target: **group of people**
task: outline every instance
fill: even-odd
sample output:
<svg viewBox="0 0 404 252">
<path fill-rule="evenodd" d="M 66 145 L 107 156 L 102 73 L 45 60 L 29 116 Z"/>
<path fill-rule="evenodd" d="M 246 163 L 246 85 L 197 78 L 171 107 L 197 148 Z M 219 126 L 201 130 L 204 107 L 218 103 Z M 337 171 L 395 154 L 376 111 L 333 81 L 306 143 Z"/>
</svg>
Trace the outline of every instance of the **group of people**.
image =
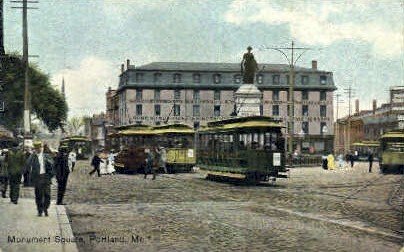
<svg viewBox="0 0 404 252">
<path fill-rule="evenodd" d="M 35 198 L 38 214 L 38 216 L 48 216 L 48 209 L 50 205 L 51 195 L 50 187 L 52 178 L 56 176 L 58 186 L 57 199 L 57 205 L 63 205 L 63 199 L 70 171 L 73 171 L 76 161 L 76 155 L 73 151 L 69 153 L 67 147 L 60 147 L 56 156 L 51 152 L 47 145 L 40 142 L 35 142 L 32 151 L 28 150 L 24 154 L 22 144 L 9 150 L 3 149 L 0 155 L 0 189 L 3 198 L 6 198 L 6 191 L 9 183 L 10 190 L 9 195 L 11 203 L 18 204 L 20 184 L 23 177 L 24 186 L 34 186 Z"/>
<path fill-rule="evenodd" d="M 93 170 L 89 172 L 89 175 L 91 175 L 96 172 L 97 172 L 98 177 L 101 177 L 101 175 L 108 174 L 108 175 L 115 174 L 115 170 L 114 166 L 116 154 L 114 150 L 111 150 L 108 154 L 101 151 L 96 152 L 91 161 L 91 166 L 94 166 Z"/>
<path fill-rule="evenodd" d="M 340 168 L 344 167 L 344 161 L 345 161 L 350 165 L 351 168 L 354 167 L 355 160 L 355 156 L 354 152 L 350 152 L 345 155 L 345 160 L 343 155 L 341 152 L 337 157 L 338 167 Z M 327 155 L 323 155 L 322 158 L 322 165 L 323 169 L 328 169 L 332 170 L 334 166 L 334 156 L 331 154 Z M 371 173 L 374 159 L 374 155 L 370 150 L 368 154 L 369 169 L 369 173 Z"/>
</svg>

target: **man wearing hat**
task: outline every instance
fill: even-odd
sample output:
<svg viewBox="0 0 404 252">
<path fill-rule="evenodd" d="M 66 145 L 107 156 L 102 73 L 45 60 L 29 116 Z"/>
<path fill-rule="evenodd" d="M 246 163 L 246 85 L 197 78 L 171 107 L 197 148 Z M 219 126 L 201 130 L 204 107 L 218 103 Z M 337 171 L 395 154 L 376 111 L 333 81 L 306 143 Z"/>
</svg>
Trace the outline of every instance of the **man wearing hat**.
<svg viewBox="0 0 404 252">
<path fill-rule="evenodd" d="M 44 153 L 44 148 L 41 142 L 36 142 L 34 145 L 35 152 L 28 158 L 27 164 L 28 168 L 32 169 L 32 180 L 34 184 L 35 190 L 35 198 L 38 212 L 38 216 L 42 216 L 42 212 L 48 217 L 48 209 L 50 205 L 50 200 L 51 196 L 50 191 L 51 179 L 53 176 L 53 162 L 51 157 L 48 153 Z"/>
<path fill-rule="evenodd" d="M 59 150 L 58 154 L 55 159 L 55 163 L 54 168 L 57 181 L 58 185 L 57 201 L 57 205 L 64 205 L 63 202 L 63 198 L 64 196 L 67 183 L 69 174 L 70 173 L 68 161 L 68 153 L 67 155 L 68 150 L 67 147 L 61 146 Z"/>
<path fill-rule="evenodd" d="M 8 171 L 6 161 L 6 157 L 8 153 L 8 149 L 4 149 L 0 151 L 0 190 L 3 198 L 6 198 L 6 193 L 8 185 Z"/>
<path fill-rule="evenodd" d="M 168 173 L 166 165 L 167 156 L 165 148 L 161 146 L 160 145 L 157 149 L 156 147 L 156 151 L 158 162 L 159 168 L 164 170 L 165 173 Z"/>
</svg>

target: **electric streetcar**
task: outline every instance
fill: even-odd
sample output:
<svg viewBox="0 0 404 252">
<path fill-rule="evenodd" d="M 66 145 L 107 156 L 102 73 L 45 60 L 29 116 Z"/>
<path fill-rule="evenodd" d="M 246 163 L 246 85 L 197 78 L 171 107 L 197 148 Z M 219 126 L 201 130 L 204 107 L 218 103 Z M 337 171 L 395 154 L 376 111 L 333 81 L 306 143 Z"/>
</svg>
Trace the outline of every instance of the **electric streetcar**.
<svg viewBox="0 0 404 252">
<path fill-rule="evenodd" d="M 66 137 L 61 140 L 60 145 L 61 146 L 66 146 L 69 152 L 73 150 L 76 152 L 76 156 L 78 160 L 89 159 L 92 153 L 91 142 L 91 140 L 86 137 L 82 136 L 69 136 L 71 137 Z"/>
<path fill-rule="evenodd" d="M 404 129 L 399 130 L 395 130 L 387 133 L 382 136 L 380 140 L 381 153 L 379 162 L 381 171 L 384 173 L 390 172 L 394 172 L 398 173 L 403 174 L 404 170 Z"/>
<path fill-rule="evenodd" d="M 261 181 L 276 180 L 276 178 L 285 178 L 287 170 L 285 167 L 285 140 L 281 131 L 283 127 L 279 121 L 270 117 L 258 116 L 252 116 L 250 117 L 243 117 L 211 122 L 205 128 L 201 128 L 197 133 L 198 143 L 196 147 L 197 151 L 197 166 L 208 173 L 208 178 L 212 176 L 225 176 L 243 179 L 248 182 L 257 183 Z"/>
</svg>

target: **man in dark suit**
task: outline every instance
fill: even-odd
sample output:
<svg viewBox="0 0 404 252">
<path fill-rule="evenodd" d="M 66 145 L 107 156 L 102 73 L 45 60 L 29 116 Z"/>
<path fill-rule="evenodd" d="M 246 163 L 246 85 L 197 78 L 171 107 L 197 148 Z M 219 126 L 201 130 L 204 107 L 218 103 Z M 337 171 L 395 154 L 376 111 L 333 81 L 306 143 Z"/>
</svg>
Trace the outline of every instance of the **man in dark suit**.
<svg viewBox="0 0 404 252">
<path fill-rule="evenodd" d="M 39 142 L 34 144 L 35 151 L 29 158 L 27 162 L 27 166 L 32 169 L 32 180 L 34 184 L 35 190 L 35 198 L 38 212 L 38 216 L 42 216 L 42 212 L 48 217 L 48 209 L 50 205 L 50 200 L 51 196 L 50 191 L 51 179 L 53 176 L 53 162 L 50 153 L 45 153 L 43 148 L 42 143 Z"/>
<path fill-rule="evenodd" d="M 9 176 L 10 190 L 10 199 L 12 203 L 17 204 L 19 196 L 20 186 L 21 181 L 22 177 L 22 173 L 25 163 L 25 155 L 21 149 L 21 145 L 19 148 L 13 148 L 8 154 L 6 161 Z"/>
<path fill-rule="evenodd" d="M 91 162 L 91 164 L 94 168 L 90 173 L 89 171 L 89 175 L 91 175 L 95 172 L 97 172 L 99 178 L 100 176 L 101 178 L 100 171 L 100 163 L 104 163 L 103 162 L 99 156 L 99 155 L 98 151 L 94 156 Z"/>
<path fill-rule="evenodd" d="M 68 159 L 67 148 L 65 148 L 61 147 L 60 149 L 59 147 L 59 152 L 55 159 L 54 171 L 55 173 L 58 185 L 57 201 L 57 205 L 64 205 L 63 203 L 63 199 L 65 192 L 69 174 L 70 172 L 68 163 Z"/>
</svg>

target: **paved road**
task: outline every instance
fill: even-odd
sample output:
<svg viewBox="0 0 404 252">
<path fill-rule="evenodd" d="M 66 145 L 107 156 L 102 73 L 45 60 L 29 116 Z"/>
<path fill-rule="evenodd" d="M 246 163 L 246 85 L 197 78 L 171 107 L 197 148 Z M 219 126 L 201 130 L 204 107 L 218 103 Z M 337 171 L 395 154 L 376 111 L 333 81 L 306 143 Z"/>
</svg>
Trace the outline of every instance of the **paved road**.
<svg viewBox="0 0 404 252">
<path fill-rule="evenodd" d="M 145 181 L 141 175 L 108 175 L 100 177 L 91 177 L 87 174 L 90 168 L 87 162 L 79 162 L 76 170 L 71 174 L 66 195 L 67 209 L 75 236 L 83 238 L 84 242 L 78 243 L 79 251 L 254 251 L 399 251 L 403 244 L 403 193 L 404 183 L 401 175 L 382 175 L 378 173 L 367 173 L 365 164 L 358 164 L 354 167 L 328 171 L 317 168 L 297 168 L 291 170 L 289 179 L 279 179 L 275 185 L 265 184 L 250 186 L 234 183 L 223 183 L 205 180 L 203 175 L 197 173 L 189 174 L 161 175 L 154 181 L 149 178 Z"/>
</svg>

